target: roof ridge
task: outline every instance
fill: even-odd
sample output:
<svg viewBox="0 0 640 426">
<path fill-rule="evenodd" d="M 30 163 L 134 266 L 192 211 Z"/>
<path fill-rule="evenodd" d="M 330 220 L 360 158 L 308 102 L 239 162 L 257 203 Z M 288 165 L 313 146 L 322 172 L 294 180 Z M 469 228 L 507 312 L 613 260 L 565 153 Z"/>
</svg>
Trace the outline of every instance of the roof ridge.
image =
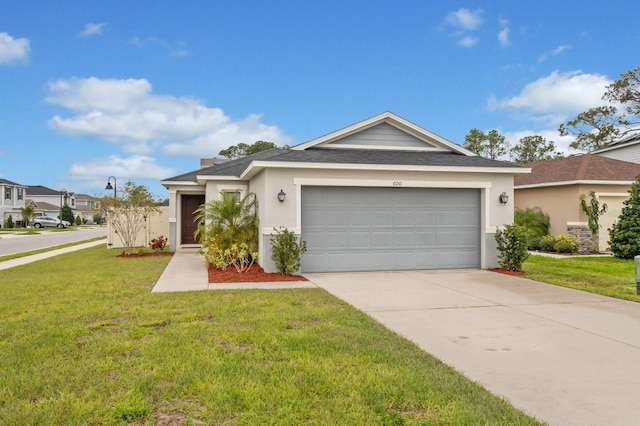
<svg viewBox="0 0 640 426">
<path fill-rule="evenodd" d="M 577 171 L 576 178 L 578 180 L 583 180 L 585 177 L 591 161 L 591 155 L 593 154 L 588 153 L 584 154 Z"/>
</svg>

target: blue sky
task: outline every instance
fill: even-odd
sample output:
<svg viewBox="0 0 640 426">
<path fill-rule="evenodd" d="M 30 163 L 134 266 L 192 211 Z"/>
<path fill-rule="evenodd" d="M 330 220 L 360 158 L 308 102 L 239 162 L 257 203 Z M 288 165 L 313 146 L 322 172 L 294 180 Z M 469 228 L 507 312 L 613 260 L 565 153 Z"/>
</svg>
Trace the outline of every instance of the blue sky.
<svg viewBox="0 0 640 426">
<path fill-rule="evenodd" d="M 538 134 L 546 137 L 567 153 L 570 139 L 560 137 L 556 129 L 562 121 L 600 103 L 605 87 L 622 73 L 639 65 L 635 47 L 640 43 L 640 29 L 635 22 L 640 10 L 638 1 L 536 1 L 433 2 L 429 1 L 188 1 L 65 1 L 53 2 L 4 0 L 0 17 L 0 177 L 26 185 L 40 185 L 93 195 L 103 194 L 108 176 L 115 176 L 119 186 L 129 180 L 148 186 L 159 198 L 168 194 L 158 181 L 199 167 L 201 157 L 213 157 L 230 145 L 266 140 L 293 146 L 389 110 L 460 145 L 471 128 L 497 129 L 514 144 L 523 136 Z"/>
</svg>

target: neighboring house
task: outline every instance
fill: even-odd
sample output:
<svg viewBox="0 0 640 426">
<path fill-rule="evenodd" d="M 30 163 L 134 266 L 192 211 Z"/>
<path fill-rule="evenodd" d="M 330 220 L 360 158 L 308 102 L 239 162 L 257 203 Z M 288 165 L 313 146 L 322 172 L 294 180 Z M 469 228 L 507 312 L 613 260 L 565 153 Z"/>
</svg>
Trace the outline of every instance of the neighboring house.
<svg viewBox="0 0 640 426">
<path fill-rule="evenodd" d="M 19 209 L 26 207 L 26 186 L 4 179 L 0 178 L 0 227 L 6 227 L 6 222 L 10 215 L 15 225 L 18 225 L 22 220 L 21 210 Z"/>
<path fill-rule="evenodd" d="M 556 236 L 560 234 L 569 234 L 573 236 L 588 234 L 587 217 L 580 205 L 579 196 L 583 193 L 589 199 L 589 192 L 594 191 L 600 204 L 607 204 L 608 208 L 607 213 L 600 217 L 599 247 L 601 251 L 607 251 L 609 235 L 607 231 L 620 215 L 624 200 L 628 198 L 628 192 L 640 171 L 640 164 L 617 160 L 594 154 L 585 154 L 531 163 L 523 165 L 531 168 L 531 174 L 515 176 L 515 208 L 538 207 L 550 216 L 550 234 Z"/>
<path fill-rule="evenodd" d="M 56 218 L 60 217 L 60 206 L 45 202 L 41 201 L 37 202 L 29 198 L 27 200 L 27 205 L 32 205 L 34 208 L 34 216 L 50 216 Z"/>
<path fill-rule="evenodd" d="M 76 216 L 80 215 L 84 223 L 93 224 L 93 217 L 96 211 L 96 203 L 98 202 L 98 198 L 85 194 L 75 194 L 75 206 Z"/>
<path fill-rule="evenodd" d="M 74 211 L 76 208 L 76 197 L 75 193 L 64 190 L 65 189 L 59 191 L 40 185 L 33 185 L 27 187 L 28 198 L 36 202 L 45 202 L 60 207 L 67 203 Z"/>
<path fill-rule="evenodd" d="M 501 204 L 500 195 L 513 196 L 513 176 L 530 170 L 510 163 L 482 158 L 461 147 L 390 112 L 389 111 L 289 149 L 272 149 L 163 180 L 162 184 L 169 190 L 169 239 L 172 251 L 195 246 L 193 213 L 202 203 L 219 199 L 224 192 L 256 193 L 259 204 L 260 233 L 259 244 L 259 263 L 267 272 L 275 272 L 275 266 L 271 258 L 270 240 L 275 228 L 285 227 L 299 235 L 308 245 L 302 260 L 302 272 L 472 268 L 488 268 L 497 266 L 495 235 L 496 228 L 513 222 L 512 200 Z M 277 195 L 281 192 L 286 194 L 282 203 Z"/>
<path fill-rule="evenodd" d="M 609 144 L 605 147 L 594 151 L 591 153 L 597 155 L 619 160 L 637 163 L 640 163 L 640 134 L 635 134 L 621 139 L 620 140 Z"/>
</svg>

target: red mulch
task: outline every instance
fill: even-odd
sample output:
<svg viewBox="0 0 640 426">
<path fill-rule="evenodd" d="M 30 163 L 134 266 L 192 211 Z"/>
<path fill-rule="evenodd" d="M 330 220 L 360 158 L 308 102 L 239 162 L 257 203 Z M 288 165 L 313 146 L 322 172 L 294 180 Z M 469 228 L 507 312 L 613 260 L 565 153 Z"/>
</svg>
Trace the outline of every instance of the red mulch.
<svg viewBox="0 0 640 426">
<path fill-rule="evenodd" d="M 142 253 L 137 253 L 127 254 L 123 253 L 116 256 L 118 257 L 125 258 L 137 258 L 144 257 L 165 256 L 173 256 L 174 252 L 146 252 Z"/>
<path fill-rule="evenodd" d="M 267 273 L 258 265 L 254 264 L 249 270 L 243 273 L 238 273 L 232 265 L 224 271 L 214 268 L 208 269 L 209 283 L 227 283 L 250 282 L 273 282 L 296 281 L 308 281 L 303 277 L 298 275 L 286 276 L 275 273 Z"/>
<path fill-rule="evenodd" d="M 490 268 L 489 271 L 500 273 L 513 276 L 523 276 L 525 273 L 525 271 L 512 271 L 502 268 Z"/>
</svg>

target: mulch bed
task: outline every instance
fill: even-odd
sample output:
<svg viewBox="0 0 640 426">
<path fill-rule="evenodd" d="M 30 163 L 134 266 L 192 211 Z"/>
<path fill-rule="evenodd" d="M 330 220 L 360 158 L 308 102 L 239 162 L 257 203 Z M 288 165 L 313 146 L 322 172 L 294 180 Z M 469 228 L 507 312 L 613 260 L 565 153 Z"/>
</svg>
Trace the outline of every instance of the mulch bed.
<svg viewBox="0 0 640 426">
<path fill-rule="evenodd" d="M 502 268 L 490 268 L 489 271 L 500 273 L 507 275 L 516 276 L 523 276 L 525 273 L 525 271 L 512 271 Z"/>
<path fill-rule="evenodd" d="M 116 256 L 118 257 L 125 258 L 136 258 L 145 257 L 166 256 L 173 256 L 175 252 L 146 252 L 142 253 L 137 253 L 127 254 L 123 253 Z"/>
<path fill-rule="evenodd" d="M 249 270 L 243 273 L 238 273 L 233 266 L 228 267 L 225 271 L 215 268 L 211 268 L 208 270 L 209 282 L 214 284 L 219 283 L 257 282 L 273 282 L 308 281 L 302 276 L 297 275 L 287 276 L 281 275 L 277 273 L 267 273 L 258 265 L 254 264 Z"/>
</svg>

